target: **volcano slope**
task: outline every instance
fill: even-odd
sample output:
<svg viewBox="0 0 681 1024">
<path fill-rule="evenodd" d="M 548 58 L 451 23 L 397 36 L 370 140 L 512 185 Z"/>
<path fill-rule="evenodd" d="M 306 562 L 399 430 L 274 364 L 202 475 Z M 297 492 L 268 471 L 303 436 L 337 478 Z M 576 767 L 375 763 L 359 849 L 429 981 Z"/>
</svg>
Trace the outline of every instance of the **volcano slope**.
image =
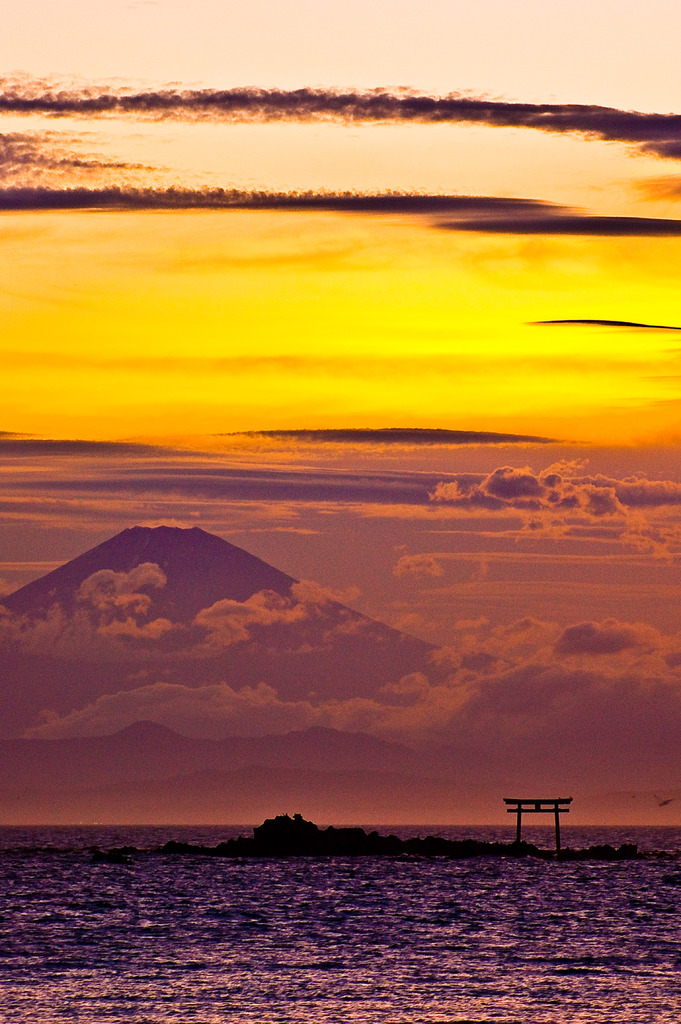
<svg viewBox="0 0 681 1024">
<path fill-rule="evenodd" d="M 191 736 L 210 738 L 284 731 L 309 725 L 305 710 L 325 702 L 376 699 L 384 688 L 415 672 L 434 672 L 431 646 L 343 606 L 315 583 L 297 581 L 244 550 L 199 528 L 136 527 L 126 530 L 3 599 L 0 609 L 0 652 L 3 666 L 0 693 L 1 732 L 5 737 L 36 736 L 57 738 L 112 733 L 137 721 L 156 721 Z M 287 721 L 279 721 L 284 705 Z"/>
</svg>

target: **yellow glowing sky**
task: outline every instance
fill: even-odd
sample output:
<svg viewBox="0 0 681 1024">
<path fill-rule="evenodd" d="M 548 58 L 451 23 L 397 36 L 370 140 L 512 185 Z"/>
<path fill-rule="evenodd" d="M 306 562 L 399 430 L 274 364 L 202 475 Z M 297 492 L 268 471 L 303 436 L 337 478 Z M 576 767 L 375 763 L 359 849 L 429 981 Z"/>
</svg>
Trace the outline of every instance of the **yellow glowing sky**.
<svg viewBox="0 0 681 1024">
<path fill-rule="evenodd" d="M 140 213 L 53 212 L 5 214 L 0 222 L 5 268 L 1 297 L 5 424 L 13 430 L 68 437 L 104 437 L 285 427 L 418 425 L 510 430 L 585 440 L 635 440 L 677 434 L 681 336 L 675 332 L 586 326 L 536 326 L 532 321 L 562 319 L 624 319 L 656 324 L 681 323 L 675 279 L 681 240 L 494 236 L 446 231 L 418 218 L 236 211 Z"/>
<path fill-rule="evenodd" d="M 109 438 L 266 428 L 410 425 L 513 431 L 600 442 L 675 441 L 681 434 L 679 333 L 582 326 L 534 327 L 535 320 L 601 319 L 681 326 L 677 270 L 681 239 L 663 238 L 488 234 L 444 230 L 433 216 L 178 210 L 171 212 L 6 212 L 0 215 L 3 429 L 59 437 Z M 632 2 L 574 3 L 413 0 L 327 2 L 256 0 L 246 7 L 211 0 L 150 2 L 30 0 L 7 11 L 1 47 L 5 72 L 21 81 L 146 88 L 157 82 L 225 88 L 247 84 L 288 89 L 300 86 L 406 87 L 442 94 L 457 89 L 504 99 L 595 104 L 667 112 L 677 67 L 678 11 L 660 0 L 642 9 Z M 651 185 L 663 177 L 675 186 L 678 161 L 635 150 L 631 144 L 520 129 L 446 124 L 223 123 L 107 117 L 53 117 L 2 113 L 1 185 L 37 188 L 167 186 L 415 192 L 537 199 L 602 215 L 677 218 L 678 200 Z"/>
</svg>

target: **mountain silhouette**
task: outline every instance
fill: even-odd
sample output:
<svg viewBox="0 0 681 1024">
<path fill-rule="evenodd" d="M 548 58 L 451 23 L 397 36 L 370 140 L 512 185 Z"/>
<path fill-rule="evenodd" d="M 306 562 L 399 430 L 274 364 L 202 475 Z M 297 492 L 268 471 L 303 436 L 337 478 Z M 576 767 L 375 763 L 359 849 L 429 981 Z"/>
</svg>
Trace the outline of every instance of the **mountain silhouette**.
<svg viewBox="0 0 681 1024">
<path fill-rule="evenodd" d="M 164 572 L 168 581 L 154 596 L 154 611 L 176 621 L 188 621 L 201 610 L 222 599 L 244 601 L 257 592 L 268 590 L 287 596 L 296 580 L 239 547 L 197 527 L 189 529 L 161 526 L 154 528 L 137 526 L 125 530 L 3 599 L 2 603 L 13 612 L 34 615 L 47 612 L 56 602 L 66 609 L 73 609 L 78 589 L 86 579 L 104 568 L 125 573 L 144 563 L 157 564 Z"/>
<path fill-rule="evenodd" d="M 380 771 L 421 774 L 426 770 L 417 754 L 401 744 L 383 741 L 360 733 L 351 733 L 320 727 L 278 735 L 210 740 L 189 738 L 153 722 L 138 722 L 113 735 L 81 737 L 57 740 L 31 739 L 9 739 L 0 744 L 0 778 L 23 789 L 41 789 L 47 792 L 72 791 L 86 784 L 90 787 L 166 779 L 207 770 L 231 771 L 257 767 L 296 771 Z"/>
<path fill-rule="evenodd" d="M 0 653 L 4 667 L 0 684 L 0 727 L 5 737 L 38 736 L 42 738 L 111 734 L 147 718 L 189 736 L 219 739 L 229 735 L 254 735 L 295 730 L 314 723 L 309 710 L 325 702 L 364 698 L 377 699 L 383 688 L 414 672 L 438 672 L 430 663 L 433 647 L 344 606 L 314 584 L 294 579 L 239 547 L 200 529 L 134 527 L 126 530 L 3 599 L 0 609 Z"/>
</svg>

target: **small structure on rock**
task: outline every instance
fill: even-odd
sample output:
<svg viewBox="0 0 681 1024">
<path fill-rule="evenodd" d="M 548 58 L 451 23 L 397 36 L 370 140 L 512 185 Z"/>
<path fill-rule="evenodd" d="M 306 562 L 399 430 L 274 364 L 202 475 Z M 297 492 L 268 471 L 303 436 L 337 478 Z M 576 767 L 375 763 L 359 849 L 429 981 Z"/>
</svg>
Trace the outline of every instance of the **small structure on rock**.
<svg viewBox="0 0 681 1024">
<path fill-rule="evenodd" d="M 569 812 L 569 805 L 573 798 L 550 798 L 546 799 L 528 798 L 503 798 L 507 806 L 507 813 L 515 813 L 517 817 L 516 842 L 521 843 L 522 813 L 553 813 L 555 817 L 555 829 L 556 851 L 559 855 L 561 850 L 560 835 L 560 814 Z"/>
</svg>

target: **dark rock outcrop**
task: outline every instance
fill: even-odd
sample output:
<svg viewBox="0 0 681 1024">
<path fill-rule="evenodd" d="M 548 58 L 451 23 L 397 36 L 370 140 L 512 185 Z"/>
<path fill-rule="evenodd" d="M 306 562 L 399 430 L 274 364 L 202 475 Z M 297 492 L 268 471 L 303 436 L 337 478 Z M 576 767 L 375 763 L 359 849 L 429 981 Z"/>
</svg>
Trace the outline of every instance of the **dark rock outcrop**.
<svg viewBox="0 0 681 1024">
<path fill-rule="evenodd" d="M 238 837 L 211 847 L 171 840 L 154 852 L 169 855 L 191 855 L 215 857 L 249 858 L 410 856 L 417 858 L 438 857 L 456 859 L 479 857 L 534 857 L 543 859 L 578 860 L 632 860 L 640 857 L 636 845 L 626 843 L 617 848 L 608 845 L 594 846 L 584 850 L 565 850 L 558 854 L 551 850 L 545 850 L 525 842 L 500 843 L 475 840 L 450 840 L 435 836 L 401 839 L 393 834 L 382 835 L 375 831 L 367 833 L 360 827 L 329 827 L 322 829 L 298 814 L 266 819 L 263 824 L 254 828 L 252 838 Z M 132 850 L 125 848 L 96 858 L 119 862 L 112 858 L 120 854 L 127 856 Z"/>
</svg>

